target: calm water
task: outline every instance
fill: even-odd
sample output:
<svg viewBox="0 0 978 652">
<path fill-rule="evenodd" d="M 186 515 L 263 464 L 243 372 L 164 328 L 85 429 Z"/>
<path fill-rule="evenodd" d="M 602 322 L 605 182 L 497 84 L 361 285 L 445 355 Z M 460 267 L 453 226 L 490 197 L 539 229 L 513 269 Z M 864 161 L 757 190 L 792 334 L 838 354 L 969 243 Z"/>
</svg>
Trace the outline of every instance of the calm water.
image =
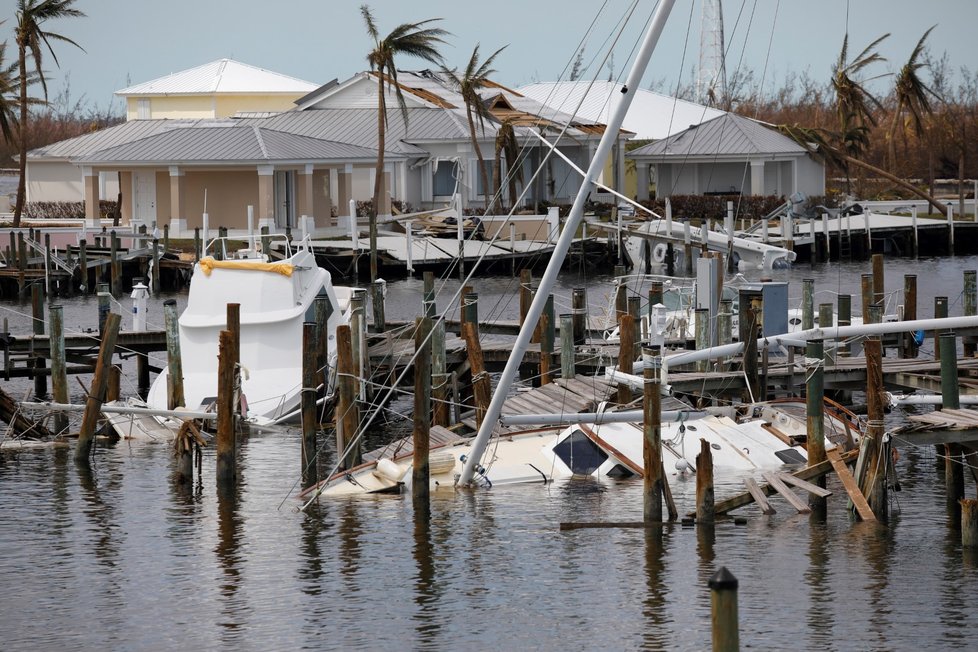
<svg viewBox="0 0 978 652">
<path fill-rule="evenodd" d="M 852 522 L 844 511 L 843 490 L 832 477 L 828 521 L 817 524 L 777 500 L 778 514 L 763 517 L 753 506 L 739 512 L 749 517 L 745 527 L 724 523 L 714 529 L 671 527 L 658 534 L 635 530 L 558 531 L 561 521 L 622 521 L 642 518 L 641 482 L 575 482 L 471 492 L 449 492 L 433 497 L 430 521 L 416 522 L 409 497 L 373 497 L 320 504 L 307 513 L 296 512 L 293 494 L 301 456 L 295 431 L 251 435 L 242 445 L 242 482 L 234 495 L 222 496 L 215 490 L 213 451 L 205 451 L 203 484 L 189 491 L 174 484 L 168 446 L 125 444 L 99 448 L 90 474 L 77 469 L 65 450 L 0 455 L 0 485 L 4 507 L 0 527 L 0 592 L 7 597 L 0 622 L 0 639 L 8 650 L 83 649 L 159 650 L 171 648 L 257 650 L 330 649 L 634 649 L 701 650 L 710 648 L 710 597 L 705 581 L 722 565 L 739 578 L 740 639 L 745 649 L 842 649 L 865 650 L 974 649 L 972 635 L 978 619 L 969 601 L 978 589 L 978 557 L 960 547 L 958 533 L 949 527 L 933 448 L 903 449 L 898 467 L 903 492 L 892 493 L 895 514 L 887 528 Z M 928 315 L 933 293 L 951 295 L 952 313 L 960 312 L 961 271 L 977 266 L 974 258 L 888 263 L 887 287 L 899 290 L 903 273 L 919 273 L 920 315 Z M 782 276 L 816 278 L 818 291 L 857 293 L 863 265 L 832 264 L 813 270 L 803 265 Z M 516 309 L 495 302 L 514 288 L 509 278 L 476 281 L 482 315 L 513 316 Z M 418 311 L 420 280 L 391 283 L 388 315 L 408 319 Z M 65 299 L 68 329 L 95 327 L 94 299 Z M 682 512 L 692 508 L 693 482 L 671 478 Z M 2 304 L 14 332 L 26 332 L 22 304 Z M 589 281 L 591 306 L 605 305 L 607 278 Z M 24 393 L 27 384 L 9 382 L 8 391 Z M 717 488 L 722 497 L 739 490 L 732 484 Z"/>
</svg>

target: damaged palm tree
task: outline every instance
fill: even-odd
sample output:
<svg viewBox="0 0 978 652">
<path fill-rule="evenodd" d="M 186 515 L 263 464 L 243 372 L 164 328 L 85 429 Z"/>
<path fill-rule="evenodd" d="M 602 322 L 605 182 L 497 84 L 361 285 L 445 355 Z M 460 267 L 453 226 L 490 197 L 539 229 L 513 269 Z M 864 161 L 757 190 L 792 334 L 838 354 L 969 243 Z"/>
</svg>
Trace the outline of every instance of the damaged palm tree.
<svg viewBox="0 0 978 652">
<path fill-rule="evenodd" d="M 924 83 L 917 72 L 929 65 L 920 59 L 926 51 L 925 41 L 936 25 L 928 29 L 919 40 L 907 61 L 896 75 L 894 93 L 896 103 L 890 128 L 887 136 L 889 164 L 891 170 L 896 170 L 896 135 L 906 113 L 909 117 L 915 132 L 918 136 L 924 132 L 924 118 L 934 113 L 929 99 L 941 100 L 940 96 Z"/>
</svg>

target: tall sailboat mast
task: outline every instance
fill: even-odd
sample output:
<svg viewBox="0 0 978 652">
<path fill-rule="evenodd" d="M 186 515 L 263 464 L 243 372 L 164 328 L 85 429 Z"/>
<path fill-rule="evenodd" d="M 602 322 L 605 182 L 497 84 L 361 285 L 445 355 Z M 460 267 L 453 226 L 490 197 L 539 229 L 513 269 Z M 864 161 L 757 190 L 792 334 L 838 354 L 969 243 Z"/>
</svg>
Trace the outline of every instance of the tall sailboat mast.
<svg viewBox="0 0 978 652">
<path fill-rule="evenodd" d="M 647 29 L 641 46 L 621 91 L 623 96 L 607 125 L 561 233 L 550 261 L 540 281 L 538 289 L 528 310 L 510 356 L 504 368 L 459 479 L 459 484 L 465 485 L 470 483 L 486 449 L 533 332 L 583 216 L 584 204 L 604 166 L 614 144 L 618 139 L 623 121 L 633 98 L 639 87 L 652 53 L 674 4 L 674 0 L 661 0 Z"/>
</svg>

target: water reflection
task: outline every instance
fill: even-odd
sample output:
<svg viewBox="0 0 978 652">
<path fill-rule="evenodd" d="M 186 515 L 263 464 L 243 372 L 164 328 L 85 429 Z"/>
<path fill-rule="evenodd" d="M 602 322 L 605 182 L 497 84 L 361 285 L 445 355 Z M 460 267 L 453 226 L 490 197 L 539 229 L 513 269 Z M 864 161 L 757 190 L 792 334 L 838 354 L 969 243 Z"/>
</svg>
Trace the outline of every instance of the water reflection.
<svg viewBox="0 0 978 652">
<path fill-rule="evenodd" d="M 322 592 L 322 580 L 324 575 L 320 537 L 326 529 L 325 525 L 326 513 L 325 506 L 317 501 L 310 504 L 301 515 L 301 557 L 304 563 L 298 570 L 298 578 L 300 582 L 300 590 L 307 595 L 312 597 L 319 596 Z"/>
<path fill-rule="evenodd" d="M 808 566 L 804 574 L 805 582 L 808 588 L 810 603 L 806 613 L 808 628 L 813 643 L 829 648 L 835 644 L 832 625 L 832 609 L 835 599 L 835 593 L 832 587 L 831 578 L 829 547 L 829 531 L 824 522 L 812 522 L 809 531 Z"/>
<path fill-rule="evenodd" d="M 646 583 L 645 598 L 642 603 L 642 611 L 644 618 L 644 630 L 643 649 L 662 650 L 670 649 L 671 636 L 667 606 L 669 602 L 668 584 L 665 577 L 667 546 L 671 531 L 667 526 L 658 526 L 645 529 L 645 567 Z"/>
<path fill-rule="evenodd" d="M 238 628 L 244 623 L 248 621 L 247 604 L 243 596 L 238 596 L 241 580 L 241 569 L 242 559 L 240 554 L 243 520 L 239 514 L 240 486 L 222 483 L 217 486 L 217 507 L 218 541 L 215 549 L 218 565 L 224 575 L 218 591 L 222 599 L 221 609 L 224 617 L 219 624 L 222 630 L 222 638 L 227 644 L 236 641 Z"/>
<path fill-rule="evenodd" d="M 441 624 L 438 617 L 441 594 L 436 577 L 436 573 L 431 526 L 431 505 L 420 504 L 414 509 L 414 536 L 413 555 L 416 567 L 416 573 L 414 585 L 414 601 L 417 607 L 412 618 L 415 622 L 415 635 L 420 646 L 427 649 L 437 649 L 437 644 L 441 631 Z"/>
<path fill-rule="evenodd" d="M 866 602 L 870 606 L 867 629 L 879 643 L 881 649 L 890 649 L 889 640 L 891 633 L 891 620 L 892 604 L 888 597 L 888 590 L 890 583 L 890 562 L 894 546 L 893 532 L 896 526 L 895 520 L 888 527 L 878 523 L 868 522 L 859 522 L 854 524 L 851 534 L 863 552 L 865 560 L 869 568 Z"/>
</svg>

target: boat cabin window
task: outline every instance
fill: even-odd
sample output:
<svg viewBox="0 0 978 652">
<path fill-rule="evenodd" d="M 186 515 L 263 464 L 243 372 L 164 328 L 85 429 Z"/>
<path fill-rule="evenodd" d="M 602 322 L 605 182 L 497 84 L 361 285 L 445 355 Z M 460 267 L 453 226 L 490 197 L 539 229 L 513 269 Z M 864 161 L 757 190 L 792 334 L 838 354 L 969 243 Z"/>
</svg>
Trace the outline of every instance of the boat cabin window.
<svg viewBox="0 0 978 652">
<path fill-rule="evenodd" d="M 590 475 L 608 459 L 608 455 L 580 430 L 575 430 L 572 434 L 565 438 L 554 447 L 554 452 L 569 469 L 576 475 Z"/>
</svg>

